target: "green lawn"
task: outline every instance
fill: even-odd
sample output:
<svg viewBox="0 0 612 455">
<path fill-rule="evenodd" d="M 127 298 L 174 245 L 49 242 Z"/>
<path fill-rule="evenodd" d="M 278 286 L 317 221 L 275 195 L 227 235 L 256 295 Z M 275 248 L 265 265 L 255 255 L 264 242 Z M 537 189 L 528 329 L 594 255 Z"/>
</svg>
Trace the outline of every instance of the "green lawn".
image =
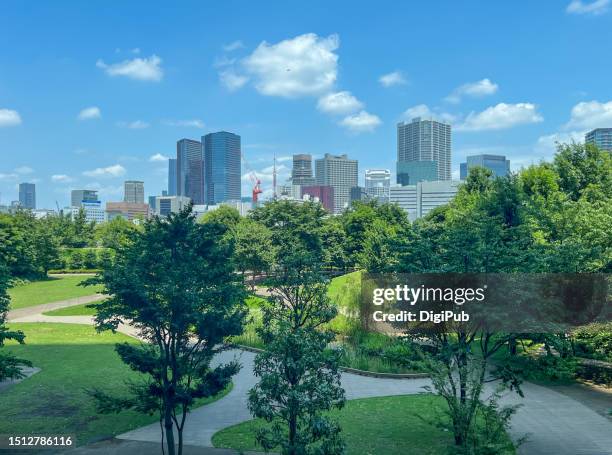
<svg viewBox="0 0 612 455">
<path fill-rule="evenodd" d="M 11 298 L 10 309 L 16 309 L 68 299 L 73 298 L 91 295 L 101 291 L 101 286 L 91 286 L 85 287 L 77 285 L 89 277 L 77 276 L 65 276 L 63 277 L 50 277 L 45 280 L 31 282 L 9 289 L 9 294 Z"/>
<path fill-rule="evenodd" d="M 98 303 L 84 304 L 62 308 L 42 313 L 48 316 L 93 316 L 97 314 L 97 309 L 87 307 L 90 305 L 96 305 L 100 302 L 96 302 Z"/>
<path fill-rule="evenodd" d="M 0 434 L 25 434 L 32 433 L 55 434 L 76 434 L 78 445 L 118 434 L 157 421 L 157 417 L 125 411 L 118 414 L 98 415 L 91 397 L 85 391 L 89 389 L 100 388 L 112 394 L 124 394 L 128 392 L 125 380 L 142 377 L 122 363 L 114 350 L 114 343 L 135 340 L 124 335 L 107 332 L 98 334 L 91 326 L 54 323 L 12 323 L 9 328 L 23 330 L 26 334 L 26 345 L 7 344 L 6 348 L 23 358 L 30 360 L 41 371 L 0 393 Z"/>
<path fill-rule="evenodd" d="M 347 445 L 346 455 L 376 455 L 380 454 L 391 455 L 440 455 L 449 453 L 453 446 L 453 439 L 450 431 L 445 431 L 436 425 L 436 421 L 446 418 L 444 412 L 444 403 L 442 398 L 428 394 L 349 400 L 343 410 L 337 412 L 344 440 Z M 232 448 L 239 451 L 254 450 L 263 450 L 255 444 L 254 434 L 263 422 L 259 420 L 252 420 L 223 430 L 213 435 L 213 445 L 217 447 Z M 513 449 L 506 454 L 514 454 Z"/>
</svg>

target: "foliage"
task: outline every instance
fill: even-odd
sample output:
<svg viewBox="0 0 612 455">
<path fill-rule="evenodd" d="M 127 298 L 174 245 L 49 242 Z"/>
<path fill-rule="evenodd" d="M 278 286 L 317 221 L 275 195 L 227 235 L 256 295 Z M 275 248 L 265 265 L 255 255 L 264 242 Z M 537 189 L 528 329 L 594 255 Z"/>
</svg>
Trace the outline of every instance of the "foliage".
<svg viewBox="0 0 612 455">
<path fill-rule="evenodd" d="M 274 258 L 274 248 L 272 244 L 272 236 L 271 232 L 267 227 L 248 218 L 243 218 L 235 225 L 234 232 L 235 245 L 234 258 L 235 267 L 244 274 L 248 271 L 251 272 L 253 280 L 251 285 L 255 285 L 255 278 L 263 272 L 267 272 L 271 269 Z"/>
<path fill-rule="evenodd" d="M 255 212 L 254 217 L 261 220 L 270 227 L 277 250 L 275 274 L 268 280 L 271 296 L 262 308 L 263 322 L 258 332 L 267 349 L 255 357 L 254 372 L 259 381 L 249 394 L 249 408 L 254 415 L 263 419 L 268 423 L 257 432 L 257 440 L 266 451 L 279 447 L 282 453 L 291 455 L 304 454 L 341 454 L 344 448 L 339 425 L 325 414 L 329 410 L 342 407 L 344 403 L 344 392 L 340 385 L 339 361 L 341 352 L 328 346 L 336 334 L 322 327 L 336 316 L 337 310 L 327 295 L 327 282 L 321 272 L 324 255 L 317 219 L 325 215 L 320 204 L 289 204 L 280 202 L 266 205 Z"/>
<path fill-rule="evenodd" d="M 576 356 L 612 362 L 612 322 L 606 323 L 595 323 L 575 329 L 572 333 L 573 344 Z"/>
<path fill-rule="evenodd" d="M 17 342 L 23 345 L 25 338 L 23 331 L 10 329 L 5 325 L 10 303 L 10 299 L 7 290 L 9 286 L 9 276 L 7 267 L 0 260 L 0 382 L 11 379 L 18 379 L 24 377 L 21 367 L 32 365 L 29 361 L 18 358 L 11 353 L 6 351 L 4 347 L 7 341 L 12 340 Z"/>
<path fill-rule="evenodd" d="M 141 228 L 133 223 L 121 217 L 117 217 L 107 222 L 96 225 L 94 235 L 97 244 L 102 247 L 111 249 L 116 251 L 122 248 L 131 242 L 134 234 Z"/>
<path fill-rule="evenodd" d="M 178 435 L 178 454 L 183 451 L 183 431 L 188 412 L 197 399 L 214 396 L 225 388 L 240 366 L 235 362 L 211 367 L 211 360 L 222 348 L 222 342 L 227 336 L 240 334 L 245 314 L 243 306 L 244 292 L 242 285 L 226 258 L 231 257 L 233 244 L 224 240 L 228 227 L 218 222 L 196 223 L 189 207 L 179 213 L 163 218 L 156 217 L 146 222 L 142 233 L 135 235 L 133 241 L 117 252 L 114 266 L 104 270 L 99 277 L 92 279 L 89 283 L 103 283 L 109 298 L 98 305 L 96 324 L 99 330 L 116 329 L 121 322 L 128 323 L 139 330 L 139 337 L 146 341 L 139 345 L 125 343 L 116 345 L 116 350 L 124 363 L 143 375 L 143 380 L 132 385 L 133 394 L 128 397 L 114 397 L 99 389 L 92 391 L 101 412 L 117 412 L 123 409 L 130 409 L 149 414 L 158 413 L 165 436 L 165 447 L 169 454 L 175 454 L 175 430 Z"/>
</svg>

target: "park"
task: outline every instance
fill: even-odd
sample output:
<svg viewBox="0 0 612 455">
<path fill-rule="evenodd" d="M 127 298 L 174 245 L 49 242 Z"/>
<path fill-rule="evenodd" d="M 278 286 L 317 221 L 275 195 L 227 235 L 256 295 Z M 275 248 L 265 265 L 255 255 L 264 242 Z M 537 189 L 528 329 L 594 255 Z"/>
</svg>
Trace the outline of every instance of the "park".
<svg viewBox="0 0 612 455">
<path fill-rule="evenodd" d="M 536 164 L 510 177 L 493 179 L 482 169 L 473 170 L 455 201 L 412 224 L 399 209 L 389 204 L 357 203 L 339 217 L 329 217 L 318 203 L 268 202 L 245 217 L 225 207 L 196 220 L 189 209 L 136 226 L 118 221 L 100 233 L 93 228 L 65 229 L 68 220 L 35 220 L 26 213 L 0 216 L 1 247 L 0 308 L 0 409 L 2 434 L 74 434 L 77 454 L 129 453 L 137 449 L 157 453 L 223 453 L 247 452 L 381 454 L 541 454 L 612 453 L 611 322 L 601 321 L 564 333 L 491 333 L 481 328 L 449 325 L 446 333 L 393 335 L 366 330 L 360 320 L 360 292 L 362 273 L 564 273 L 610 273 L 611 168 L 610 155 L 589 146 L 561 145 L 553 163 Z M 89 274 L 72 267 L 70 255 L 81 247 L 91 256 Z"/>
</svg>

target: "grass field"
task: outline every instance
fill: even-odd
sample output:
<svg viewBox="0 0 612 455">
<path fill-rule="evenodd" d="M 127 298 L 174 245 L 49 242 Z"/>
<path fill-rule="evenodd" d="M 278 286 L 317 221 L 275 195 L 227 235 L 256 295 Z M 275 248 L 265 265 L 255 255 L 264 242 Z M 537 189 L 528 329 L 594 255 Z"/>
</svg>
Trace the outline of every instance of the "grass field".
<svg viewBox="0 0 612 455">
<path fill-rule="evenodd" d="M 50 277 L 45 280 L 31 282 L 9 289 L 9 294 L 11 298 L 10 309 L 16 309 L 73 298 L 91 295 L 101 291 L 101 286 L 91 286 L 85 287 L 77 285 L 89 277 L 77 276 L 65 276 L 63 277 Z"/>
<path fill-rule="evenodd" d="M 96 305 L 98 302 L 97 303 L 77 305 L 53 310 L 47 312 L 43 312 L 44 315 L 51 316 L 94 316 L 97 312 L 96 308 L 88 308 L 89 305 Z"/>
<path fill-rule="evenodd" d="M 347 446 L 346 455 L 376 455 L 380 454 L 391 455 L 446 455 L 453 446 L 452 433 L 437 426 L 435 422 L 445 419 L 443 399 L 429 394 L 415 395 L 362 399 L 348 401 L 343 409 L 333 413 L 338 417 L 344 439 Z M 213 437 L 213 445 L 217 447 L 232 448 L 239 451 L 254 450 L 263 450 L 255 444 L 254 434 L 263 422 L 259 420 L 251 420 L 216 433 Z M 511 449 L 507 454 L 514 454 Z"/>
<path fill-rule="evenodd" d="M 13 323 L 10 328 L 23 330 L 26 335 L 26 345 L 7 344 L 6 348 L 21 357 L 29 360 L 41 371 L 0 393 L 0 434 L 27 434 L 32 433 L 55 434 L 76 434 L 78 445 L 115 435 L 157 421 L 157 417 L 126 411 L 118 414 L 98 415 L 92 399 L 86 391 L 93 388 L 100 388 L 107 392 L 124 396 L 128 391 L 125 381 L 141 377 L 121 362 L 114 350 L 114 343 L 134 340 L 124 335 L 107 332 L 99 334 L 92 327 L 83 325 L 43 323 Z"/>
</svg>

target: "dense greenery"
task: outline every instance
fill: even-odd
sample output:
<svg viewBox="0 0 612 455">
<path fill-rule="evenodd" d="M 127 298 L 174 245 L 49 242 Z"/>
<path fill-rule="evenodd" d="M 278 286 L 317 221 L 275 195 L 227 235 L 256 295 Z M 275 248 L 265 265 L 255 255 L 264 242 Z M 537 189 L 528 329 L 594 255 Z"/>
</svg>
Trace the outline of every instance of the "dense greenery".
<svg viewBox="0 0 612 455">
<path fill-rule="evenodd" d="M 339 411 L 332 411 L 331 415 L 336 418 L 343 430 L 347 455 L 379 454 L 392 455 L 439 455 L 451 452 L 454 444 L 452 434 L 448 430 L 450 423 L 444 412 L 444 403 L 441 398 L 428 394 L 361 399 L 347 401 L 345 407 Z M 241 451 L 261 451 L 261 446 L 257 445 L 255 435 L 266 423 L 261 420 L 252 420 L 223 430 L 213 435 L 213 444 L 217 447 L 226 447 Z M 499 455 L 510 455 L 515 453 L 506 437 L 506 449 L 495 453 Z M 479 431 L 485 432 L 487 423 L 483 418 L 478 420 Z"/>
</svg>

